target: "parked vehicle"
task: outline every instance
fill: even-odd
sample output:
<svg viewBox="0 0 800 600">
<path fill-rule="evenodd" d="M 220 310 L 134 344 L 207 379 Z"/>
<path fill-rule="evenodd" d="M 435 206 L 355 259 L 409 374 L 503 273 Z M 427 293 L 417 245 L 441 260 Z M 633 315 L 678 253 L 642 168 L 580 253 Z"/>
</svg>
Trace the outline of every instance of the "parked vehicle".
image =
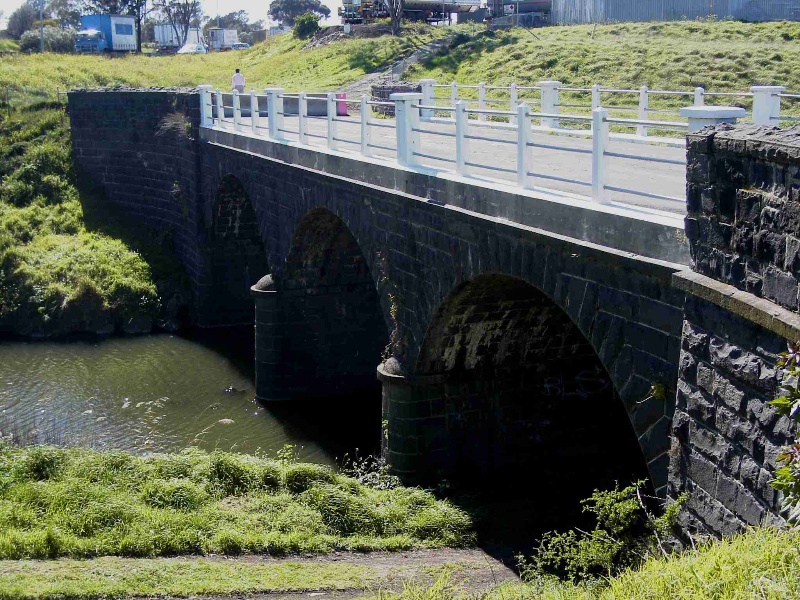
<svg viewBox="0 0 800 600">
<path fill-rule="evenodd" d="M 240 42 L 232 45 L 231 48 L 233 50 L 242 50 L 251 48 L 250 44 Z"/>
<path fill-rule="evenodd" d="M 230 50 L 234 44 L 239 43 L 238 35 L 238 31 L 235 29 L 209 28 L 208 31 L 208 37 L 209 47 L 213 50 L 219 51 Z"/>
<path fill-rule="evenodd" d="M 186 44 L 203 44 L 204 42 L 200 28 L 193 28 L 188 30 L 186 39 L 182 44 L 174 27 L 168 23 L 163 24 L 156 24 L 154 27 L 154 34 L 157 50 L 162 53 L 168 53 L 171 51 L 176 51 Z"/>
<path fill-rule="evenodd" d="M 435 22 L 447 20 L 452 13 L 464 13 L 473 12 L 479 9 L 481 5 L 481 0 L 405 0 L 403 7 L 403 18 L 410 20 Z M 338 11 L 343 23 L 357 24 L 371 22 L 377 18 L 389 17 L 389 12 L 385 0 L 342 0 L 342 5 Z"/>
<path fill-rule="evenodd" d="M 204 54 L 210 52 L 207 46 L 201 43 L 192 43 L 190 44 L 186 44 L 177 51 L 177 54 Z"/>
<path fill-rule="evenodd" d="M 136 22 L 134 16 L 120 15 L 83 15 L 81 19 L 81 28 L 76 35 L 75 50 L 78 53 L 90 54 L 117 52 L 135 52 L 137 47 Z"/>
</svg>

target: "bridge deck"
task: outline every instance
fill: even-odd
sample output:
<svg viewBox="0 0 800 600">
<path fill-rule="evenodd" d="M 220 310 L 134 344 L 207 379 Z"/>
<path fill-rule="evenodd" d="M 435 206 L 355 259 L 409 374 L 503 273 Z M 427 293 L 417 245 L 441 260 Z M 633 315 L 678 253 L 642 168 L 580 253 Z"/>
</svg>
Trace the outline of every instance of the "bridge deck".
<svg viewBox="0 0 800 600">
<path fill-rule="evenodd" d="M 574 135 L 534 132 L 531 142 L 538 145 L 561 146 L 570 150 L 533 147 L 532 171 L 547 177 L 533 177 L 535 186 L 587 196 L 591 191 L 592 155 L 592 140 Z M 608 157 L 608 186 L 638 190 L 683 199 L 685 192 L 685 166 L 614 157 Z M 473 139 L 469 140 L 469 162 L 508 169 L 504 171 L 483 167 L 470 167 L 471 174 L 511 182 L 516 182 L 516 130 L 499 127 L 479 127 L 473 123 L 469 135 L 496 138 L 510 143 Z M 423 122 L 420 127 L 420 156 L 415 157 L 421 165 L 451 171 L 455 169 L 455 139 L 440 134 L 452 134 L 455 128 L 451 123 Z M 658 159 L 679 160 L 685 157 L 685 148 L 656 144 L 635 143 L 612 138 L 607 149 L 611 152 Z M 395 120 L 374 118 L 371 135 L 373 156 L 388 159 L 397 158 Z M 608 191 L 609 199 L 648 209 L 681 214 L 685 213 L 685 202 L 681 200 L 665 200 L 612 191 Z M 360 123 L 357 117 L 337 117 L 338 151 L 360 153 Z M 307 117 L 308 145 L 327 147 L 327 117 Z M 289 141 L 298 141 L 298 117 L 286 115 L 282 135 Z M 267 134 L 268 122 L 267 117 L 260 117 L 257 124 L 259 134 Z M 241 131 L 251 131 L 249 114 L 241 123 Z M 573 179 L 586 183 L 582 185 L 558 179 Z M 227 128 L 233 129 L 230 119 L 225 119 Z"/>
</svg>

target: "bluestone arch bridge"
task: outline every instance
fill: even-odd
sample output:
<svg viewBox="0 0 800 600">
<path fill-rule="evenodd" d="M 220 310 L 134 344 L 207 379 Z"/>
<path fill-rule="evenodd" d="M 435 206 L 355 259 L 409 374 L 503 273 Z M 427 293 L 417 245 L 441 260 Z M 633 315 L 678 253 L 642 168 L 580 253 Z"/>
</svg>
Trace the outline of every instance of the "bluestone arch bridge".
<svg viewBox="0 0 800 600">
<path fill-rule="evenodd" d="M 682 217 L 618 205 L 586 202 L 531 189 L 520 189 L 396 162 L 372 160 L 225 128 L 205 119 L 197 91 L 104 90 L 70 92 L 69 103 L 75 160 L 86 175 L 103 186 L 108 198 L 153 230 L 169 230 L 193 284 L 195 321 L 208 326 L 252 322 L 255 304 L 257 394 L 262 401 L 323 399 L 347 407 L 348 398 L 367 395 L 382 403 L 382 448 L 393 470 L 409 482 L 431 483 L 445 478 L 476 483 L 501 479 L 521 467 L 543 482 L 570 467 L 586 475 L 587 486 L 647 474 L 661 497 L 692 490 L 684 524 L 720 535 L 763 520 L 779 521 L 779 499 L 767 482 L 781 444 L 791 437 L 791 425 L 767 405 L 777 386 L 776 358 L 787 338 L 798 336 L 796 267 L 787 254 L 795 224 L 763 220 L 764 234 L 752 228 L 765 203 L 789 202 L 788 168 L 795 155 L 768 153 L 772 134 L 762 129 L 707 130 L 689 135 L 688 216 L 685 231 Z M 764 155 L 748 153 L 743 140 L 757 139 Z"/>
</svg>

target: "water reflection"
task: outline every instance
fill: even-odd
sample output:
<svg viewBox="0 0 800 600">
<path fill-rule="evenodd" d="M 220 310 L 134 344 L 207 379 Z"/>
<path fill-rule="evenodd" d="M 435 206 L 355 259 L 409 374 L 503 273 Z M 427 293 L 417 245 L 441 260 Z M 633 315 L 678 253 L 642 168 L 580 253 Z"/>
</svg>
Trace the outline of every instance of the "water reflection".
<svg viewBox="0 0 800 600">
<path fill-rule="evenodd" d="M 0 429 L 25 436 L 35 431 L 37 441 L 136 451 L 175 451 L 193 445 L 201 448 L 274 453 L 285 444 L 301 445 L 300 459 L 327 464 L 356 447 L 372 452 L 378 444 L 380 425 L 380 395 L 359 399 L 332 399 L 328 403 L 263 405 L 254 400 L 252 327 L 206 331 L 190 339 L 173 335 L 104 339 L 83 339 L 60 342 L 0 341 Z"/>
</svg>

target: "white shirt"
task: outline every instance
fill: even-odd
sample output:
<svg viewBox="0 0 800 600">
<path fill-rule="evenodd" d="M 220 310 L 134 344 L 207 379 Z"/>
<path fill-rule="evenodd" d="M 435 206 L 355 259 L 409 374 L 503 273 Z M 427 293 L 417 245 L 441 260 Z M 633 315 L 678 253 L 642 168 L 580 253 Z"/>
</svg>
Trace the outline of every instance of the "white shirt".
<svg viewBox="0 0 800 600">
<path fill-rule="evenodd" d="M 240 73 L 235 73 L 232 78 L 232 85 L 235 89 L 236 86 L 244 86 L 245 84 L 245 77 Z"/>
</svg>

